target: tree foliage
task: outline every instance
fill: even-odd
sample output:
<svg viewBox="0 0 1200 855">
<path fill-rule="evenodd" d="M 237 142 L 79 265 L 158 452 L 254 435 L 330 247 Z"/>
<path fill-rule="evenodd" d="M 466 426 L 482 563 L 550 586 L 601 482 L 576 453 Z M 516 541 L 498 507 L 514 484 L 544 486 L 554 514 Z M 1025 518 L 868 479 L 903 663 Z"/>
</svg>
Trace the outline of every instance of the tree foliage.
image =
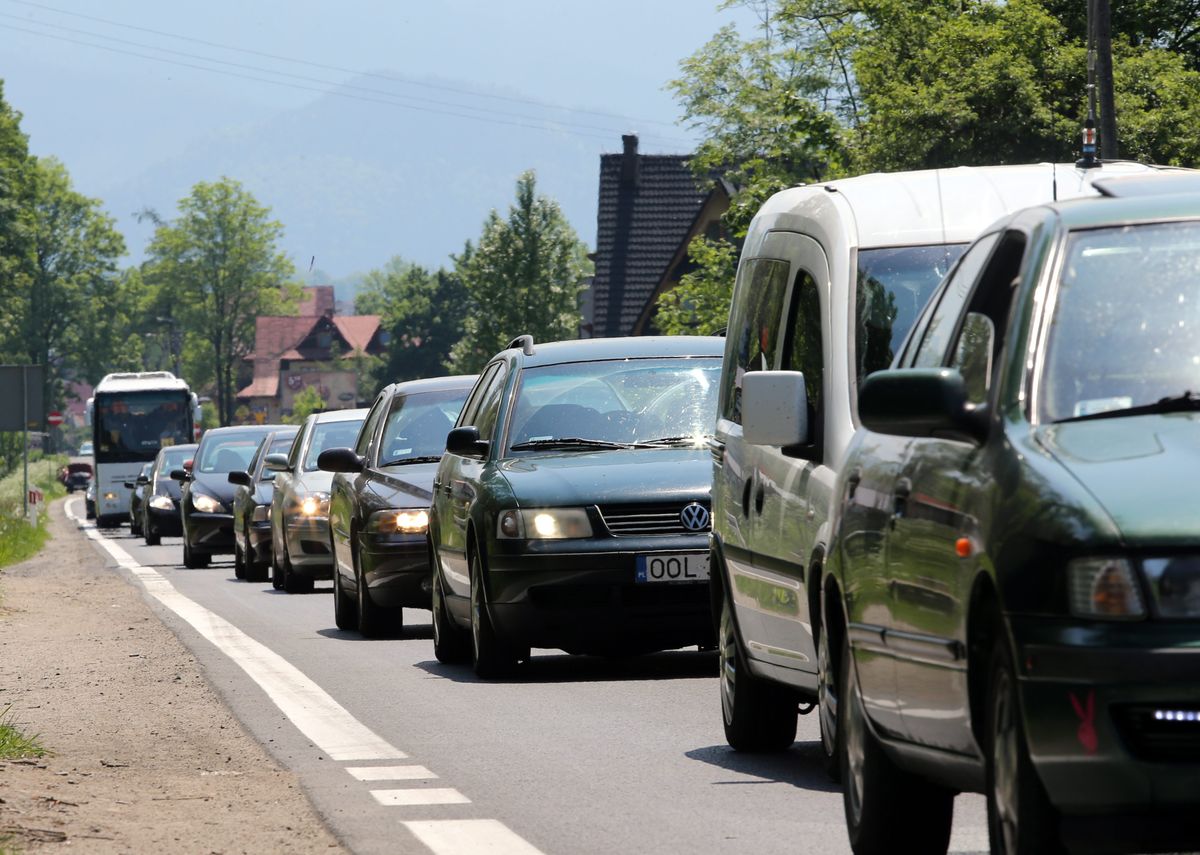
<svg viewBox="0 0 1200 855">
<path fill-rule="evenodd" d="M 293 397 L 291 414 L 282 417 L 283 423 L 301 425 L 311 413 L 323 411 L 326 407 L 327 403 L 317 386 L 306 386 Z"/>
<path fill-rule="evenodd" d="M 569 224 L 556 202 L 537 193 L 534 172 L 526 172 L 517 180 L 516 199 L 504 220 L 494 209 L 488 217 L 477 245 L 469 243 L 455 259 L 454 273 L 467 295 L 463 337 L 451 348 L 450 368 L 461 373 L 473 373 L 517 335 L 529 333 L 540 341 L 577 337 L 581 317 L 578 304 L 585 278 L 593 272 L 586 247 Z"/>
</svg>

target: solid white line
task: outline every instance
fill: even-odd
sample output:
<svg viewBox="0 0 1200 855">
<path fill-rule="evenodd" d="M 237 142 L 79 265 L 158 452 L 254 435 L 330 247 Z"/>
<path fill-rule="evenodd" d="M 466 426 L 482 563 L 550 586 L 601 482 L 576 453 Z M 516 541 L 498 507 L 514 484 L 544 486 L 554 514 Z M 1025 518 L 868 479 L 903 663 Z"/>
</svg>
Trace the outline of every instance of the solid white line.
<svg viewBox="0 0 1200 855">
<path fill-rule="evenodd" d="M 404 789 L 370 790 L 371 794 L 379 804 L 387 806 L 413 806 L 459 804 L 469 804 L 471 800 L 455 789 L 451 788 L 413 788 Z"/>
<path fill-rule="evenodd" d="M 409 821 L 402 822 L 418 839 L 437 855 L 485 855 L 542 855 L 541 852 L 497 820 L 483 819 L 464 820 L 431 820 Z"/>
<path fill-rule="evenodd" d="M 351 767 L 345 770 L 359 781 L 389 781 L 412 780 L 429 780 L 438 778 L 438 776 L 425 767 L 418 765 L 404 765 L 400 766 Z"/>
</svg>

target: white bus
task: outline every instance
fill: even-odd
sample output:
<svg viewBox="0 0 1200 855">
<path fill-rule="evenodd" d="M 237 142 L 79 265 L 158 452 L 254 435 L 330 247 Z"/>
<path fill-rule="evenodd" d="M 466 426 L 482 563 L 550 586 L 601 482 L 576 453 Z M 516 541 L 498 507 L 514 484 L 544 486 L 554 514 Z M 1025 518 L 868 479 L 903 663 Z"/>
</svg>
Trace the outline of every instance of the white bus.
<svg viewBox="0 0 1200 855">
<path fill-rule="evenodd" d="M 153 460 L 161 447 L 194 442 L 200 415 L 197 396 L 191 392 L 187 383 L 169 372 L 117 373 L 106 375 L 95 388 L 93 395 L 87 402 L 87 416 L 93 432 L 93 445 L 96 517 L 99 527 L 113 526 L 129 518 L 130 492 L 123 483 L 135 481 L 144 463 Z"/>
</svg>

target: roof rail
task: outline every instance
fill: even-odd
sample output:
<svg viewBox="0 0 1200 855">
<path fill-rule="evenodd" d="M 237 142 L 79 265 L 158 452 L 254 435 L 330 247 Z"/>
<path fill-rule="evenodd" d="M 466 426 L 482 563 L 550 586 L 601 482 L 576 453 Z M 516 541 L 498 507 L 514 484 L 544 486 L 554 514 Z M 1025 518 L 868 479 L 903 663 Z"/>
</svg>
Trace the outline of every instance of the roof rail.
<svg viewBox="0 0 1200 855">
<path fill-rule="evenodd" d="M 525 334 L 517 337 L 512 340 L 508 346 L 509 349 L 520 348 L 525 356 L 531 356 L 535 354 L 533 336 L 529 334 Z"/>
</svg>

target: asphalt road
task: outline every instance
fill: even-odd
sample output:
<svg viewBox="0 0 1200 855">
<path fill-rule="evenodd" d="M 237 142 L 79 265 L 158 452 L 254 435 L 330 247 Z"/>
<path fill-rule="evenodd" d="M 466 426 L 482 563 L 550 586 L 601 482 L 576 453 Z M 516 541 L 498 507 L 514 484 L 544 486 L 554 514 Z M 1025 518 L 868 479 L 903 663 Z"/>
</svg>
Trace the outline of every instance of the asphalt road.
<svg viewBox="0 0 1200 855">
<path fill-rule="evenodd" d="M 210 679 L 246 727 L 280 763 L 297 772 L 317 809 L 350 850 L 361 853 L 492 851 L 498 853 L 745 853 L 848 852 L 840 794 L 819 768 L 817 716 L 801 717 L 797 744 L 783 755 L 753 756 L 734 753 L 723 741 L 714 654 L 685 651 L 619 660 L 578 657 L 542 650 L 510 681 L 481 683 L 467 667 L 442 666 L 433 657 L 429 612 L 406 610 L 406 631 L 400 639 L 369 641 L 334 628 L 330 586 L 308 595 L 286 595 L 265 584 L 237 582 L 229 559 L 202 570 L 183 569 L 178 538 L 148 548 L 126 528 L 101 534 L 121 551 L 97 553 L 111 567 L 126 553 L 121 573 L 158 596 L 157 610 L 202 662 Z M 342 722 L 344 715 L 380 737 L 396 754 L 339 760 L 315 734 L 323 724 Z M 341 706 L 307 707 L 301 690 L 274 684 L 272 675 L 292 672 L 272 657 L 265 666 L 233 661 L 254 645 L 227 639 L 244 634 L 279 656 Z M 983 798 L 965 794 L 956 800 L 951 852 L 983 852 L 988 848 Z M 166 606 L 181 601 L 161 580 L 201 609 L 174 611 Z M 488 822 L 436 823 L 428 820 L 484 820 Z M 82 518 L 82 499 L 68 507 Z"/>
</svg>

